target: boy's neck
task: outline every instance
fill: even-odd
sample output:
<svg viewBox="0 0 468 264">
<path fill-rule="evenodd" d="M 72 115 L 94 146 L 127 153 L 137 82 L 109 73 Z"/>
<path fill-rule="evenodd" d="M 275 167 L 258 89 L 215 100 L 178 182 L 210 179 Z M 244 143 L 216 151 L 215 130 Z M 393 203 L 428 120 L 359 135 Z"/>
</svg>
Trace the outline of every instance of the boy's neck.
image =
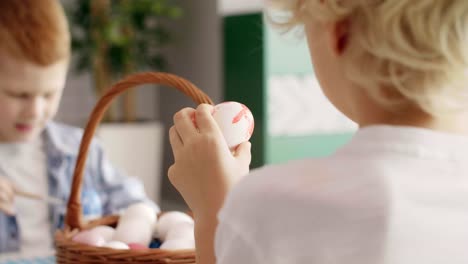
<svg viewBox="0 0 468 264">
<path fill-rule="evenodd" d="M 379 118 L 366 120 L 360 123 L 360 127 L 366 127 L 364 126 L 383 124 L 387 125 L 402 126 L 411 126 L 425 128 L 437 131 L 459 134 L 463 134 L 468 136 L 468 128 L 466 124 L 468 119 L 467 115 L 463 116 L 437 117 L 432 117 L 426 114 L 416 115 L 410 113 L 406 113 L 403 115 L 390 115 Z"/>
<path fill-rule="evenodd" d="M 430 129 L 432 130 L 457 134 L 468 135 L 468 112 L 448 114 L 434 117 L 415 107 L 409 107 L 398 113 L 386 111 L 383 108 L 372 102 L 366 101 L 368 102 L 361 102 L 360 105 L 354 108 L 354 115 L 360 127 L 364 127 L 372 125 L 383 125 L 406 126 L 411 126 Z"/>
</svg>

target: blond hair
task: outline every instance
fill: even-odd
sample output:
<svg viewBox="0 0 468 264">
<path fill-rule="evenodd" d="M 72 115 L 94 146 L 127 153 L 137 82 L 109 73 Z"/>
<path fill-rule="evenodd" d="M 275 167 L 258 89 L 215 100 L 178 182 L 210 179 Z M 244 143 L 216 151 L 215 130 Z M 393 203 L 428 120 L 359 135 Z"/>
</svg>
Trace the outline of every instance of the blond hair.
<svg viewBox="0 0 468 264">
<path fill-rule="evenodd" d="M 467 109 L 468 95 L 468 0 L 453 0 L 449 1 L 439 0 L 269 0 L 273 7 L 279 7 L 288 11 L 289 16 L 287 20 L 279 23 L 290 28 L 299 23 L 305 23 L 311 20 L 319 20 L 327 22 L 349 21 L 351 38 L 345 54 L 345 70 L 347 78 L 364 89 L 373 99 L 392 110 L 401 108 L 409 103 L 417 106 L 431 115 L 435 115 Z"/>
<path fill-rule="evenodd" d="M 63 8 L 58 0 L 0 0 L 0 51 L 16 59 L 24 60 L 39 65 L 44 66 L 49 65 L 69 57 L 70 53 L 70 37 L 67 20 Z"/>
</svg>

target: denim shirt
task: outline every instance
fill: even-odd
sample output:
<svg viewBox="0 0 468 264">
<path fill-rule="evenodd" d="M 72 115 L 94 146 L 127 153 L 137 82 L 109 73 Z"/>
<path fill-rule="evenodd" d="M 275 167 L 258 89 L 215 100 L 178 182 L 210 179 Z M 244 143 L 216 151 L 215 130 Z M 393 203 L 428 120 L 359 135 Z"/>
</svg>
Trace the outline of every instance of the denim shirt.
<svg viewBox="0 0 468 264">
<path fill-rule="evenodd" d="M 84 218 L 93 218 L 110 214 L 114 214 L 136 202 L 145 202 L 159 211 L 159 207 L 146 197 L 142 183 L 138 179 L 124 175 L 115 169 L 106 158 L 101 147 L 95 138 L 90 145 L 83 180 L 81 201 Z M 70 193 L 74 170 L 83 131 L 80 129 L 56 123 L 50 122 L 42 134 L 47 160 L 47 172 L 49 184 L 49 195 L 64 200 L 64 205 L 49 205 L 49 216 L 52 224 L 51 237 L 56 229 L 62 228 L 66 210 L 66 204 Z M 12 252 L 20 250 L 20 229 L 16 217 L 7 215 L 0 211 L 0 253 Z M 0 175 L 4 172 L 0 171 Z"/>
</svg>

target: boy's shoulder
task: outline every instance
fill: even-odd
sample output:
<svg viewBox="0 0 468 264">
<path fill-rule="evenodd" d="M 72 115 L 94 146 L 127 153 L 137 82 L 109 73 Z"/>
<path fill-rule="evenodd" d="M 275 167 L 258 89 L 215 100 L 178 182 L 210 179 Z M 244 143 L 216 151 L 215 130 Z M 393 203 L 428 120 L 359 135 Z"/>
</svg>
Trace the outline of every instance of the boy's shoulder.
<svg viewBox="0 0 468 264">
<path fill-rule="evenodd" d="M 83 133 L 83 129 L 78 127 L 73 126 L 66 124 L 58 122 L 49 122 L 46 128 L 47 130 L 52 131 L 58 134 L 63 134 L 70 133 L 78 135 L 82 135 Z"/>
<path fill-rule="evenodd" d="M 375 170 L 366 166 L 365 162 L 360 162 L 350 158 L 338 158 L 333 156 L 325 158 L 315 158 L 293 161 L 279 165 L 270 165 L 254 170 L 239 183 L 230 193 L 226 201 L 226 207 L 231 207 L 227 211 L 242 215 L 256 215 L 257 208 L 262 208 L 265 215 L 271 216 L 278 212 L 279 208 L 292 214 L 307 211 L 312 208 L 319 211 L 323 208 L 333 208 L 338 211 L 357 210 L 379 206 L 385 203 L 386 183 Z M 303 217 L 309 217 L 306 213 Z M 230 214 L 229 218 L 234 217 Z"/>
<path fill-rule="evenodd" d="M 282 164 L 272 165 L 268 165 L 258 169 L 253 170 L 240 184 L 244 185 L 248 188 L 263 188 L 260 186 L 267 186 L 270 190 L 274 188 L 285 191 L 289 190 L 291 191 L 299 189 L 303 189 L 304 186 L 308 186 L 307 192 L 314 192 L 314 190 L 322 190 L 335 187 L 336 183 L 366 181 L 371 179 L 371 177 L 367 177 L 372 168 L 368 161 L 357 159 L 353 157 L 343 157 L 332 156 L 321 158 L 311 158 L 292 161 Z M 370 173 L 374 179 L 374 174 Z"/>
<path fill-rule="evenodd" d="M 364 171 L 364 167 L 351 167 L 335 170 L 337 166 L 344 165 L 348 160 L 337 160 L 333 158 L 321 158 L 296 161 L 280 165 L 267 166 L 254 171 L 240 182 L 228 195 L 218 217 L 220 225 L 229 226 L 246 239 L 250 239 L 259 245 L 267 245 L 267 248 L 259 248 L 266 251 L 273 250 L 287 246 L 293 252 L 305 245 L 314 250 L 322 245 L 329 249 L 337 245 L 342 241 L 352 241 L 357 237 L 363 236 L 361 231 L 368 227 L 380 226 L 385 224 L 388 201 L 384 182 L 378 177 L 359 177 Z M 366 239 L 372 240 L 381 234 L 371 233 Z M 328 240 L 323 242 L 321 234 L 327 234 Z M 357 222 L 364 228 L 352 228 Z M 287 245 L 282 243 L 282 241 L 294 241 Z M 311 256 L 317 251 L 310 251 Z"/>
<path fill-rule="evenodd" d="M 305 259 L 317 259 L 325 252 L 333 252 L 345 255 L 351 246 L 363 247 L 377 243 L 383 234 L 379 230 L 385 230 L 388 201 L 385 191 L 385 185 L 376 177 L 360 177 L 365 170 L 364 166 L 354 167 L 347 165 L 341 169 L 336 168 L 347 164 L 349 160 L 332 158 L 310 159 L 290 162 L 282 165 L 270 165 L 254 171 L 240 182 L 229 194 L 218 216 L 220 226 L 229 232 L 234 233 L 255 245 L 255 249 L 262 254 L 269 255 L 273 260 L 282 257 L 286 257 L 284 263 L 291 262 L 303 263 Z M 308 257 L 301 259 L 297 253 Z M 362 232 L 368 232 L 366 236 L 362 236 Z M 350 241 L 355 244 L 345 244 Z"/>
</svg>

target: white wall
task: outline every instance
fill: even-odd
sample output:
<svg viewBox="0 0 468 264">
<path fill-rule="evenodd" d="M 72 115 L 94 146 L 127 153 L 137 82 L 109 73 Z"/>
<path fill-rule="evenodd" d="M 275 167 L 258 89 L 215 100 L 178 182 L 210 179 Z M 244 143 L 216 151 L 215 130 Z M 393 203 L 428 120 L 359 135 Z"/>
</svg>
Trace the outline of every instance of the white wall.
<svg viewBox="0 0 468 264">
<path fill-rule="evenodd" d="M 235 14 L 240 14 L 257 12 L 261 10 L 265 4 L 265 0 L 218 0 L 218 11 L 219 13 L 224 15 Z"/>
<path fill-rule="evenodd" d="M 174 2 L 178 2 L 184 9 L 184 17 L 174 25 L 173 31 L 177 38 L 167 54 L 171 65 L 170 72 L 177 74 L 191 81 L 210 96 L 215 102 L 219 102 L 222 97 L 222 49 L 221 20 L 218 14 L 217 0 L 190 1 L 184 0 L 178 0 Z M 174 113 L 184 107 L 195 105 L 183 95 L 176 91 L 167 89 L 161 89 L 160 100 L 160 110 L 161 118 L 168 128 L 172 125 L 172 118 Z M 164 199 L 171 200 L 182 203 L 182 200 L 178 194 L 169 182 L 164 176 L 162 194 Z M 172 151 L 171 153 L 166 131 L 165 148 L 165 158 L 163 168 L 163 175 L 167 176 L 167 170 L 173 162 Z M 163 210 L 165 206 L 163 203 Z"/>
<path fill-rule="evenodd" d="M 67 79 L 66 85 L 56 120 L 73 125 L 83 127 L 88 119 L 91 112 L 97 101 L 96 97 L 94 93 L 91 75 L 88 73 L 81 74 L 79 75 L 70 69 Z M 159 99 L 159 89 L 156 89 L 152 86 L 143 86 L 135 89 L 137 97 L 136 104 L 138 109 L 136 109 L 138 118 L 149 120 L 154 120 L 159 118 L 159 109 L 158 105 Z M 117 99 L 115 103 L 117 104 Z"/>
<path fill-rule="evenodd" d="M 67 77 L 67 80 L 58 112 L 56 118 L 56 120 L 69 124 L 77 126 L 83 126 L 88 117 L 95 102 L 95 98 L 92 92 L 90 76 L 89 74 L 84 74 L 80 76 L 76 75 L 73 71 L 70 71 Z"/>
</svg>

